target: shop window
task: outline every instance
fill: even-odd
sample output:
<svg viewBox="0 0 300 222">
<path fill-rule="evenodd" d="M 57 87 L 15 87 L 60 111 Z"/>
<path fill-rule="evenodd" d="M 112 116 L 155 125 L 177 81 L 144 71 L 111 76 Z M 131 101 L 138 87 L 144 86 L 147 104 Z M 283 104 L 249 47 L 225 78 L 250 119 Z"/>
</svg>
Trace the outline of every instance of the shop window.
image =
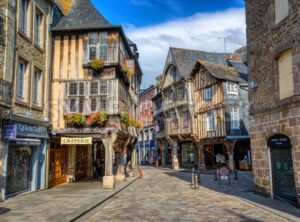
<svg viewBox="0 0 300 222">
<path fill-rule="evenodd" d="M 289 15 L 289 0 L 275 0 L 275 23 L 277 24 L 279 23 L 285 18 Z"/>
<path fill-rule="evenodd" d="M 239 108 L 237 107 L 232 107 L 230 108 L 231 122 L 231 128 L 234 129 L 239 129 L 240 127 L 240 121 Z"/>
<path fill-rule="evenodd" d="M 292 50 L 288 50 L 288 51 L 282 54 L 278 60 L 279 76 L 279 83 L 280 99 L 284 99 L 294 95 L 294 84 L 293 77 Z"/>
</svg>

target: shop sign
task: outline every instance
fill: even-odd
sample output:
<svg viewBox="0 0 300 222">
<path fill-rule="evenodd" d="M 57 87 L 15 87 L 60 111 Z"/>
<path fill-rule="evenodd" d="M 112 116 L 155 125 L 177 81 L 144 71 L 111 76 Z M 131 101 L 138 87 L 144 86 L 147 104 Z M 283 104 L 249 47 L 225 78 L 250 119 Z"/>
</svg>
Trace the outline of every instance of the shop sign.
<svg viewBox="0 0 300 222">
<path fill-rule="evenodd" d="M 46 127 L 34 125 L 21 123 L 17 123 L 17 136 L 28 137 L 44 137 L 42 138 L 48 137 L 47 127 L 46 129 Z"/>
<path fill-rule="evenodd" d="M 73 138 L 61 137 L 61 145 L 92 145 L 92 137 L 78 138 Z"/>
<path fill-rule="evenodd" d="M 283 135 L 278 135 L 271 137 L 268 141 L 268 146 L 271 148 L 290 148 L 291 146 L 290 139 L 287 137 Z"/>
<path fill-rule="evenodd" d="M 4 128 L 4 132 L 3 139 L 9 141 L 15 141 L 17 136 L 17 125 L 15 124 L 11 125 L 5 125 Z"/>
<path fill-rule="evenodd" d="M 37 140 L 25 139 L 17 139 L 16 142 L 17 145 L 32 146 L 40 146 L 41 144 L 41 140 Z"/>
</svg>

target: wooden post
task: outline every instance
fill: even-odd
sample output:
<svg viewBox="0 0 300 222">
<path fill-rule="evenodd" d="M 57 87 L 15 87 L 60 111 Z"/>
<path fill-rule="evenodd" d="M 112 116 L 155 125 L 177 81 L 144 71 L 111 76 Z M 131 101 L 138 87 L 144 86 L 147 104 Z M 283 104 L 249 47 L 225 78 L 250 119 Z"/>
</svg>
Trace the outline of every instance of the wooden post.
<svg viewBox="0 0 300 222">
<path fill-rule="evenodd" d="M 103 188 L 106 189 L 113 189 L 115 188 L 115 184 L 113 172 L 113 149 L 112 138 L 107 138 L 102 140 L 105 148 L 105 175 L 103 178 Z"/>
</svg>

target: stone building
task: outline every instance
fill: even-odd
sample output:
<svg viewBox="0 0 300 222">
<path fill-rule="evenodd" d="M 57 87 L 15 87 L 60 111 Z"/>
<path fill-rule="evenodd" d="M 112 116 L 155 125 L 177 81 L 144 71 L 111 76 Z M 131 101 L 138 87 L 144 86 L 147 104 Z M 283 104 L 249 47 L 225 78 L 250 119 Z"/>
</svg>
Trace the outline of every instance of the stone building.
<svg viewBox="0 0 300 222">
<path fill-rule="evenodd" d="M 46 187 L 46 152 L 48 141 L 49 111 L 49 79 L 51 67 L 51 37 L 49 28 L 52 21 L 52 1 L 44 0 L 21 0 L 19 1 L 1 1 L 0 14 L 1 43 L 0 46 L 0 63 L 1 69 L 0 73 L 1 83 L 0 91 L 1 102 L 4 102 L 9 107 L 2 114 L 2 125 L 3 135 L 1 145 L 3 161 L 2 178 L 2 198 L 5 199 L 10 196 L 25 192 L 33 191 L 38 189 L 42 189 Z M 13 93 L 8 89 L 13 86 Z"/>
<path fill-rule="evenodd" d="M 256 192 L 269 196 L 287 201 L 299 207 L 300 195 L 300 146 L 299 142 L 300 128 L 300 101 L 299 97 L 300 89 L 300 80 L 299 75 L 300 57 L 299 53 L 300 47 L 300 25 L 299 16 L 300 2 L 297 0 L 269 0 L 253 1 L 246 1 L 248 52 L 250 98 L 251 132 L 251 140 L 253 159 L 253 168 L 255 187 Z"/>
<path fill-rule="evenodd" d="M 155 128 L 153 122 L 153 108 L 152 99 L 154 95 L 154 86 L 152 85 L 146 89 L 140 91 L 139 97 L 138 116 L 139 122 L 141 125 L 141 127 L 138 132 L 138 144 L 137 148 L 138 154 L 137 152 L 138 162 L 141 164 L 150 163 L 150 164 L 154 162 L 155 155 L 157 155 L 155 147 L 155 139 L 154 141 Z"/>
<path fill-rule="evenodd" d="M 51 95 L 51 118 L 52 122 L 51 129 L 50 152 L 48 176 L 48 185 L 52 186 L 69 181 L 78 181 L 94 177 L 103 177 L 103 188 L 114 188 L 116 179 L 125 180 L 124 165 L 130 160 L 134 161 L 134 148 L 137 140 L 136 123 L 139 87 L 141 82 L 142 72 L 139 65 L 137 48 L 135 44 L 127 39 L 121 26 L 112 25 L 98 12 L 89 0 L 72 0 L 66 9 L 64 0 L 58 2 L 62 15 L 52 29 L 53 37 L 53 73 L 51 81 L 52 90 Z M 101 164 L 105 169 L 98 171 L 96 165 Z M 54 15 L 60 15 L 59 11 Z M 113 169 L 116 164 L 117 169 Z"/>
</svg>

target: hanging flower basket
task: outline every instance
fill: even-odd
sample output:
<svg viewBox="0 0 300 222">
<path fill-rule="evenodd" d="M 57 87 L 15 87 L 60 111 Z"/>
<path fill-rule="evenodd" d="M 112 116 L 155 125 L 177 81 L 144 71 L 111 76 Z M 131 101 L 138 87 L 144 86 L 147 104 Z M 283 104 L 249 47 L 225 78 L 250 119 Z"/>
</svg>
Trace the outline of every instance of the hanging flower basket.
<svg viewBox="0 0 300 222">
<path fill-rule="evenodd" d="M 122 112 L 121 114 L 121 118 L 128 126 L 130 123 L 130 118 L 128 113 L 126 112 Z"/>
<path fill-rule="evenodd" d="M 90 65 L 93 70 L 97 73 L 99 74 L 103 69 L 104 65 L 104 61 L 101 59 L 94 59 L 91 63 L 91 65 Z"/>
<path fill-rule="evenodd" d="M 67 127 L 80 127 L 84 126 L 86 118 L 82 114 L 76 113 L 72 114 L 68 114 L 64 116 L 64 120 Z"/>
<path fill-rule="evenodd" d="M 97 113 L 93 113 L 87 117 L 86 121 L 86 125 L 89 127 L 94 126 L 104 126 L 108 119 L 108 117 L 106 113 L 104 112 L 95 112 Z"/>
</svg>

